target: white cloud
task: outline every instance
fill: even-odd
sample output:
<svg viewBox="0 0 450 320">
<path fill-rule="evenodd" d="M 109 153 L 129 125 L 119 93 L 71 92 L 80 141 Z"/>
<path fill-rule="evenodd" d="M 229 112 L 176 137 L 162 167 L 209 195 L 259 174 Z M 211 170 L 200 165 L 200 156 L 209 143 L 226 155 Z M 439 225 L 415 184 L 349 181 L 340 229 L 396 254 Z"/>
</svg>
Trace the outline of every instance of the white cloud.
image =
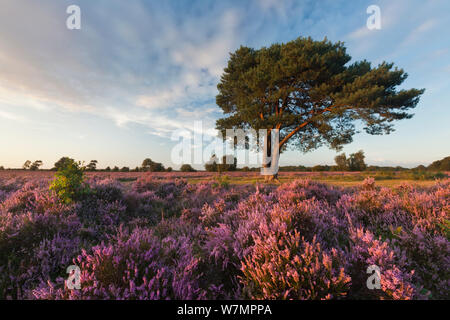
<svg viewBox="0 0 450 320">
<path fill-rule="evenodd" d="M 23 122 L 28 121 L 23 117 L 14 113 L 9 112 L 1 110 L 0 111 L 0 118 L 5 118 L 3 119 L 10 120 L 19 122 Z"/>
<path fill-rule="evenodd" d="M 370 34 L 376 32 L 367 28 L 367 26 L 364 26 L 359 28 L 347 35 L 348 38 L 355 40 L 368 37 Z"/>
</svg>

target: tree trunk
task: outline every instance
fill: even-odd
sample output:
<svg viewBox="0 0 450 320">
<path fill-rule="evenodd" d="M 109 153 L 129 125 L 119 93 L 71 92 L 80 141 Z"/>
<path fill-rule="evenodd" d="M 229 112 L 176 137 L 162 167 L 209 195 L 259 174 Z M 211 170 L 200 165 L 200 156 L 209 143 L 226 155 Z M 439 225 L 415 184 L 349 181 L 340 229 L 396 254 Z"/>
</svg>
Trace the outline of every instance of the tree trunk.
<svg viewBox="0 0 450 320">
<path fill-rule="evenodd" d="M 263 161 L 262 168 L 262 173 L 265 177 L 265 182 L 271 182 L 275 181 L 279 182 L 278 177 L 278 171 L 279 149 L 279 143 L 275 140 L 279 138 L 278 134 L 278 130 L 272 138 L 272 131 L 268 131 L 264 139 Z M 272 140 L 274 137 L 275 141 Z"/>
<path fill-rule="evenodd" d="M 268 183 L 272 182 L 276 182 L 278 183 L 280 182 L 278 178 L 278 173 L 271 175 L 265 175 L 264 182 Z"/>
</svg>

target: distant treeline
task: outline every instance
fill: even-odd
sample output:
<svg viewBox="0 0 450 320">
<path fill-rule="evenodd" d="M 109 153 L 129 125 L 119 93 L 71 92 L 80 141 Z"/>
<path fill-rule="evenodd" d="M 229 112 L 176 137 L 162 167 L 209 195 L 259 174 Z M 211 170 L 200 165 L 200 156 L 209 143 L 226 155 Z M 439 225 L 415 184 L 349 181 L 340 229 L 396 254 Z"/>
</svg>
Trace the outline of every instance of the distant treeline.
<svg viewBox="0 0 450 320">
<path fill-rule="evenodd" d="M 365 164 L 363 151 L 359 151 L 359 152 L 352 154 L 347 158 L 344 153 L 335 157 L 336 165 L 322 165 L 310 166 L 310 167 L 301 165 L 297 166 L 281 166 L 278 171 L 285 172 L 319 172 L 360 171 L 383 172 L 413 171 L 419 172 L 424 171 L 450 171 L 450 156 L 434 162 L 428 166 L 420 165 L 414 168 L 406 168 L 399 166 L 369 166 Z M 246 167 L 236 170 L 247 171 L 260 171 L 259 167 Z"/>
<path fill-rule="evenodd" d="M 417 172 L 428 171 L 438 172 L 439 171 L 450 171 L 450 156 L 444 158 L 440 160 L 435 161 L 428 166 L 420 165 L 414 168 L 406 168 L 399 166 L 367 166 L 364 161 L 365 157 L 362 150 L 352 154 L 347 158 L 344 153 L 335 157 L 336 165 L 327 165 L 305 166 L 301 165 L 295 166 L 281 166 L 278 171 L 285 172 L 335 172 L 360 171 L 383 172 L 413 171 Z M 92 160 L 86 165 L 82 165 L 85 171 L 124 172 L 169 172 L 173 171 L 172 167 L 165 168 L 163 164 L 154 161 L 149 158 L 145 158 L 141 165 L 134 168 L 113 166 L 102 169 L 97 168 L 98 160 Z M 246 166 L 242 168 L 237 168 L 237 159 L 232 156 L 224 156 L 220 162 L 214 155 L 205 165 L 205 170 L 209 172 L 223 172 L 232 171 L 255 172 L 260 171 L 260 167 L 250 167 Z M 42 160 L 37 160 L 33 162 L 27 160 L 22 167 L 23 170 L 38 171 L 43 164 Z M 56 171 L 60 168 L 64 167 L 64 164 L 73 159 L 67 157 L 63 157 L 54 164 L 54 167 L 49 171 Z M 183 164 L 178 171 L 185 172 L 193 172 L 197 171 L 189 164 Z M 0 170 L 12 170 L 6 169 L 0 165 Z"/>
<path fill-rule="evenodd" d="M 145 158 L 141 165 L 134 168 L 126 167 L 128 166 L 121 167 L 115 166 L 111 168 L 110 166 L 103 169 L 97 168 L 98 162 L 97 160 L 92 160 L 87 164 L 77 162 L 81 168 L 85 171 L 92 171 L 115 172 L 172 172 L 172 167 L 165 168 L 162 163 L 155 162 L 149 158 Z M 57 171 L 65 167 L 69 163 L 73 162 L 74 159 L 67 157 L 62 157 L 56 162 L 52 168 L 45 171 Z M 27 160 L 23 165 L 21 169 L 23 170 L 38 171 L 43 164 L 43 163 L 40 159 L 33 162 Z M 188 164 L 181 166 L 180 171 L 196 171 Z M 18 170 L 16 169 L 6 169 L 2 166 L 0 166 L 0 170 Z"/>
</svg>

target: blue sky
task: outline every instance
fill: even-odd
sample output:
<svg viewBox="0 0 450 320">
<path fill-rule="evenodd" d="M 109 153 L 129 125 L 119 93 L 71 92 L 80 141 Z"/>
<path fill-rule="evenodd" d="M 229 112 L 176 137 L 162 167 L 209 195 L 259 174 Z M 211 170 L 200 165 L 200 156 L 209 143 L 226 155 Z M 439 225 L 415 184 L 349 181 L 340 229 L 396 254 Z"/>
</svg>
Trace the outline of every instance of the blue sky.
<svg viewBox="0 0 450 320">
<path fill-rule="evenodd" d="M 318 40 L 344 41 L 353 60 L 367 59 L 375 65 L 385 60 L 405 69 L 409 76 L 403 87 L 425 88 L 426 92 L 414 112 L 414 118 L 397 123 L 395 132 L 385 136 L 355 135 L 353 143 L 345 146 L 344 151 L 350 153 L 363 149 L 368 163 L 376 165 L 399 165 L 410 167 L 431 162 L 449 155 L 450 145 L 450 37 L 449 0 L 329 1 L 271 0 L 222 1 L 206 0 L 198 1 L 40 0 L 2 0 L 0 13 L 0 166 L 19 167 L 27 160 L 43 160 L 45 169 L 51 167 L 56 160 L 65 155 L 81 160 L 97 159 L 100 167 L 117 165 L 135 167 L 147 157 L 171 166 L 170 153 L 175 143 L 169 139 L 174 130 L 192 128 L 194 120 L 202 120 L 206 128 L 211 128 L 222 113 L 215 103 L 216 87 L 229 53 L 243 45 L 259 48 L 277 42 L 286 42 L 301 36 L 310 36 Z M 299 165 L 332 164 L 336 152 L 323 148 L 307 154 L 291 151 L 282 154 L 280 165 Z M 81 7 L 81 30 L 67 30 L 66 25 L 66 9 L 71 3 Z M 373 3 L 381 8 L 381 30 L 368 30 L 366 8 Z"/>
</svg>

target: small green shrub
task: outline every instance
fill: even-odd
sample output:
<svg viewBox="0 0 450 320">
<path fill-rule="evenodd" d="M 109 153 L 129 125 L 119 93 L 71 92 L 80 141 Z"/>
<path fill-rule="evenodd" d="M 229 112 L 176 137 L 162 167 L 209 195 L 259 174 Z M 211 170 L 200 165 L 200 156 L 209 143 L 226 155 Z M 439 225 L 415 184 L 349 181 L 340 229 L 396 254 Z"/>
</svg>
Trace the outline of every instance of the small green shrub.
<svg viewBox="0 0 450 320">
<path fill-rule="evenodd" d="M 227 175 L 221 175 L 217 178 L 217 182 L 221 187 L 225 188 L 229 188 L 230 184 L 230 177 Z"/>
<path fill-rule="evenodd" d="M 63 203 L 68 204 L 75 200 L 79 200 L 85 194 L 89 191 L 88 185 L 84 183 L 84 167 L 82 167 L 80 163 L 72 159 L 69 160 L 63 166 L 59 168 L 55 176 L 56 176 L 50 186 L 50 190 L 54 191 L 56 193 Z"/>
</svg>

